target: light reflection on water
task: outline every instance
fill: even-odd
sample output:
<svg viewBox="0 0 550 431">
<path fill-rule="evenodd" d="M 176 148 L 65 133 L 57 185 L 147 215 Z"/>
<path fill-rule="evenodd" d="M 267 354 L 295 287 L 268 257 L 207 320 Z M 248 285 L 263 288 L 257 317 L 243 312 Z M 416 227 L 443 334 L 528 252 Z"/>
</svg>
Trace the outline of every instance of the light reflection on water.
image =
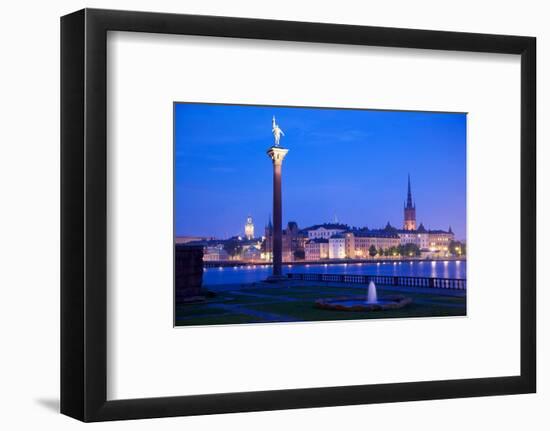
<svg viewBox="0 0 550 431">
<path fill-rule="evenodd" d="M 331 264 L 283 265 L 283 273 L 311 273 L 344 274 L 385 275 L 449 278 L 466 278 L 466 261 L 420 261 L 418 262 L 393 262 L 387 263 L 383 262 L 355 264 Z M 238 284 L 258 282 L 267 278 L 272 273 L 271 266 L 265 265 L 256 265 L 244 267 L 208 268 L 204 270 L 203 285 L 226 284 Z"/>
</svg>

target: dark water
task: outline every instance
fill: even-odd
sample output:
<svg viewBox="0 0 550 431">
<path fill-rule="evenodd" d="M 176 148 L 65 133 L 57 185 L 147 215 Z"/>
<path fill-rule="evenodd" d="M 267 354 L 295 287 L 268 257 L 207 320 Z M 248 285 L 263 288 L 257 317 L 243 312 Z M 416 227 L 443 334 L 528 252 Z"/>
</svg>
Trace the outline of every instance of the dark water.
<svg viewBox="0 0 550 431">
<path fill-rule="evenodd" d="M 365 263 L 361 264 L 335 264 L 287 265 L 283 265 L 283 273 L 318 273 L 341 274 L 389 275 L 448 278 L 466 278 L 466 261 L 420 261 L 416 262 Z M 244 267 L 206 268 L 204 273 L 203 280 L 204 285 L 225 284 L 237 284 L 257 282 L 266 279 L 271 273 L 271 266 L 255 265 L 256 266 Z"/>
</svg>

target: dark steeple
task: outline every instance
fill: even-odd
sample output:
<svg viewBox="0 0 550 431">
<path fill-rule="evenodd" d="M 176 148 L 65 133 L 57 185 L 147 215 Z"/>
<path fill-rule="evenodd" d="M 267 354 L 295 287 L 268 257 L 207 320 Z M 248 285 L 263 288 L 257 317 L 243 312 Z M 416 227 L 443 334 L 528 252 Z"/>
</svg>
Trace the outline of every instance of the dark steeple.
<svg viewBox="0 0 550 431">
<path fill-rule="evenodd" d="M 410 175 L 409 173 L 408 178 L 407 199 L 404 207 L 404 220 L 403 229 L 408 230 L 416 230 L 416 213 L 415 204 L 413 204 L 411 186 Z"/>
<path fill-rule="evenodd" d="M 408 188 L 407 197 L 406 208 L 414 208 L 412 198 L 411 186 L 410 177 L 410 173 L 408 176 Z"/>
</svg>

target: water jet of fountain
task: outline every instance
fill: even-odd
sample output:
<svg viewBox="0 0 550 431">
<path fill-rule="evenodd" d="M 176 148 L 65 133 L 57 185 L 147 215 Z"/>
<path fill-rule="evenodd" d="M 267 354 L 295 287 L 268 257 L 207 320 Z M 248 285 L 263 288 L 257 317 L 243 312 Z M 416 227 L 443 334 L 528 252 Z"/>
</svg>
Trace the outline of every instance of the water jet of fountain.
<svg viewBox="0 0 550 431">
<path fill-rule="evenodd" d="M 375 283 L 372 281 L 371 280 L 368 286 L 367 297 L 367 303 L 377 303 L 377 293 Z"/>
</svg>

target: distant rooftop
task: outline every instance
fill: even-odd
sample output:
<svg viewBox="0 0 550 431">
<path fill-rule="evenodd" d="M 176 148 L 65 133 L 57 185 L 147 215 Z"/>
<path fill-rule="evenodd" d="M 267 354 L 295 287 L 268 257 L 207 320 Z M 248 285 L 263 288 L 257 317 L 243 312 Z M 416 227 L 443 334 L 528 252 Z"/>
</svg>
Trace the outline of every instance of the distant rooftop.
<svg viewBox="0 0 550 431">
<path fill-rule="evenodd" d="M 384 229 L 379 229 L 373 230 L 375 229 L 371 230 L 359 230 L 351 231 L 356 237 L 385 238 L 399 238 L 398 234 L 396 232 L 392 231 L 388 231 Z"/>
<path fill-rule="evenodd" d="M 449 226 L 449 231 L 441 230 L 427 230 L 422 223 L 419 225 L 418 229 L 414 230 L 397 229 L 388 222 L 384 228 L 378 229 L 356 228 L 348 229 L 345 233 L 352 233 L 358 237 L 367 237 L 390 238 L 395 238 L 400 236 L 398 235 L 409 234 L 417 234 L 421 233 L 436 234 L 453 234 L 452 230 Z"/>
<path fill-rule="evenodd" d="M 302 229 L 304 231 L 316 230 L 320 228 L 324 228 L 328 230 L 332 230 L 336 229 L 347 230 L 349 229 L 349 226 L 345 224 L 337 223 L 322 223 L 324 224 L 319 224 L 315 225 Z"/>
<path fill-rule="evenodd" d="M 398 233 L 403 234 L 409 233 L 414 234 L 422 233 L 437 234 L 453 234 L 452 228 L 450 226 L 448 231 L 439 229 L 431 230 L 426 229 L 423 224 L 424 223 L 420 223 L 420 224 L 416 230 L 407 230 L 401 229 L 397 230 Z"/>
</svg>

